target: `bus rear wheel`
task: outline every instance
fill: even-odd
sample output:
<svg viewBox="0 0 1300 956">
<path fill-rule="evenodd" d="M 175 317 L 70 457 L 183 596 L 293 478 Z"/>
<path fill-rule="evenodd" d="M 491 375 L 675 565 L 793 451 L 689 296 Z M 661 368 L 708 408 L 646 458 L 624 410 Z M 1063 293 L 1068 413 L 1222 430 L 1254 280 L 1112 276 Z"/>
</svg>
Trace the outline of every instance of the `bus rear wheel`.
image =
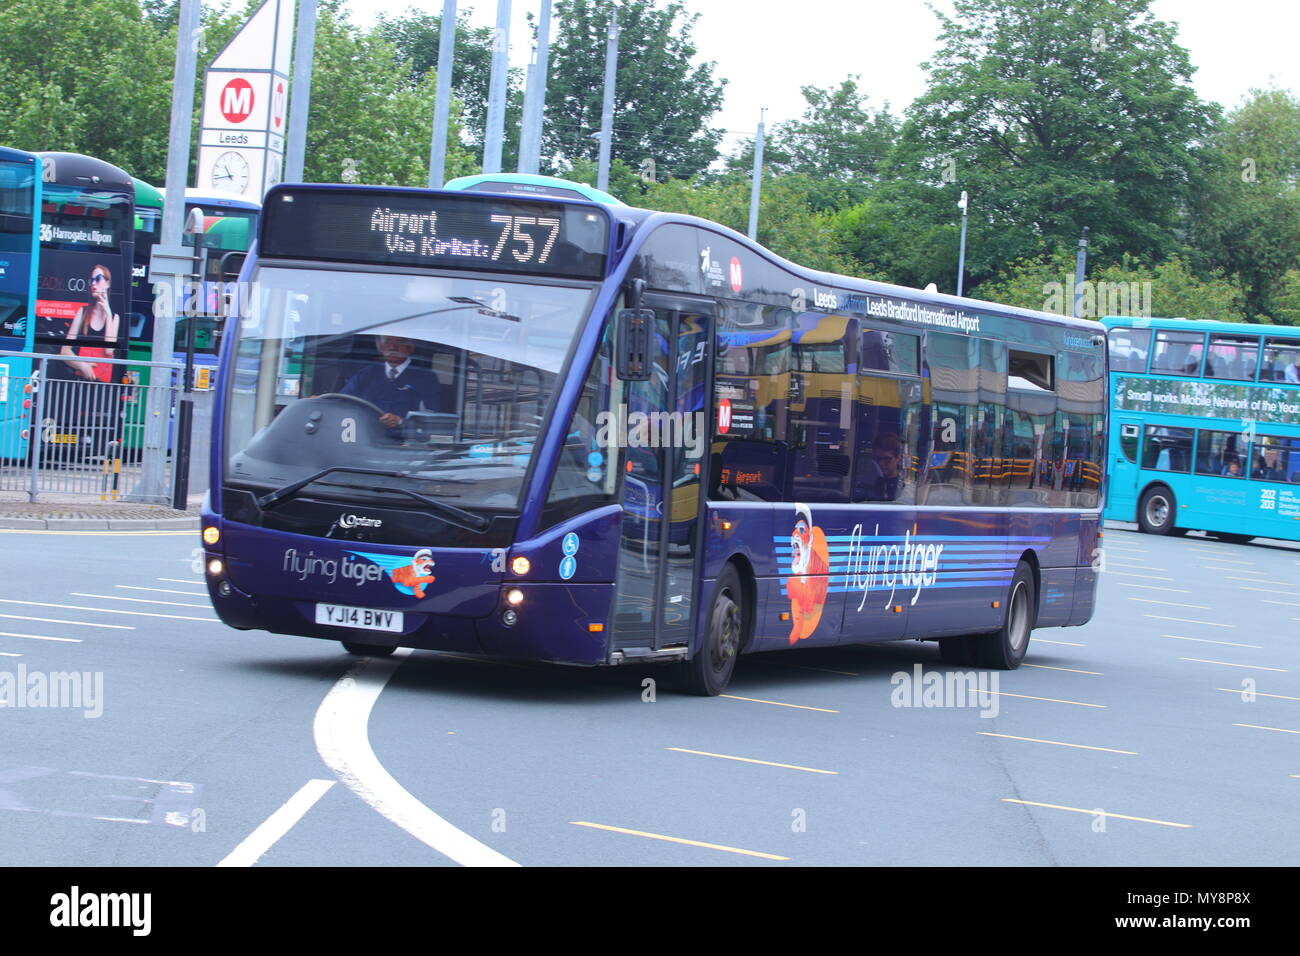
<svg viewBox="0 0 1300 956">
<path fill-rule="evenodd" d="M 709 619 L 709 630 L 702 645 L 692 659 L 675 665 L 676 682 L 680 691 L 699 696 L 716 696 L 724 690 L 731 679 L 743 640 L 746 617 L 744 594 L 739 575 L 734 564 L 728 563 L 715 582 Z"/>
<path fill-rule="evenodd" d="M 1021 561 L 1017 567 L 1010 586 L 1006 606 L 1006 616 L 1002 628 L 997 632 L 980 635 L 974 639 L 975 657 L 978 664 L 983 667 L 1007 670 L 1016 669 L 1025 657 L 1036 616 L 1036 601 L 1033 571 L 1026 562 Z"/>
<path fill-rule="evenodd" d="M 1146 490 L 1140 499 L 1137 518 L 1141 530 L 1148 534 L 1165 535 L 1182 533 L 1186 529 L 1177 529 L 1175 524 L 1176 510 L 1176 499 L 1172 491 L 1163 486 L 1156 486 Z"/>
<path fill-rule="evenodd" d="M 340 643 L 346 652 L 357 656 L 381 658 L 391 656 L 396 648 L 392 646 L 363 644 L 355 642 L 344 641 Z"/>
</svg>

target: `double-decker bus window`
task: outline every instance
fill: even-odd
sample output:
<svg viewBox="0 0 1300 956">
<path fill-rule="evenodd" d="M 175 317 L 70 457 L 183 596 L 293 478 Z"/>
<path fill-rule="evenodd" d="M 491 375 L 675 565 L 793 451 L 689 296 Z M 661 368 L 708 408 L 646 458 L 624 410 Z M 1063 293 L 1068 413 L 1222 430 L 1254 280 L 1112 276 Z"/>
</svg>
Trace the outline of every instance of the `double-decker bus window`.
<svg viewBox="0 0 1300 956">
<path fill-rule="evenodd" d="M 1187 376 L 1200 376 L 1205 338 L 1204 334 L 1167 331 L 1158 331 L 1155 337 L 1155 343 L 1150 372 L 1157 374 Z"/>
<path fill-rule="evenodd" d="M 1109 329 L 1108 336 L 1110 367 L 1112 371 L 1139 372 L 1146 372 L 1152 332 L 1148 329 L 1137 329 L 1122 327 Z"/>
<path fill-rule="evenodd" d="M 1262 436 L 1254 443 L 1250 477 L 1256 480 L 1290 483 L 1300 483 L 1300 439 L 1280 436 Z"/>
<path fill-rule="evenodd" d="M 1142 467 L 1155 470 L 1184 473 L 1189 472 L 1191 467 L 1193 440 L 1192 429 L 1161 426 L 1147 426 L 1144 446 Z"/>
<path fill-rule="evenodd" d="M 874 370 L 905 375 L 917 375 L 919 368 L 919 337 L 903 333 L 863 329 L 858 368 L 863 371 Z"/>
<path fill-rule="evenodd" d="M 1207 355 L 1203 377 L 1244 381 L 1254 381 L 1259 355 L 1260 339 L 1253 337 L 1247 337 L 1224 335 L 1211 335 L 1209 351 Z"/>
<path fill-rule="evenodd" d="M 31 165 L 5 162 L 0 164 L 0 252 L 30 252 L 33 223 L 33 190 L 35 174 Z"/>
<path fill-rule="evenodd" d="M 1120 446 L 1122 453 L 1129 462 L 1136 464 L 1138 459 L 1138 450 L 1141 438 L 1141 431 L 1140 426 L 1132 424 L 1121 424 L 1120 429 Z"/>
<path fill-rule="evenodd" d="M 1197 434 L 1195 470 L 1197 474 L 1234 478 L 1247 478 L 1248 440 L 1244 435 L 1234 432 L 1207 430 L 1198 430 Z"/>
<path fill-rule="evenodd" d="M 797 379 L 791 372 L 791 311 L 765 306 L 724 300 L 720 311 L 715 360 L 715 403 L 718 409 L 711 441 L 710 494 L 716 500 L 754 500 L 779 501 L 784 499 L 791 454 L 787 434 L 790 405 L 802 397 L 795 392 Z"/>
<path fill-rule="evenodd" d="M 1289 384 L 1300 384 L 1300 339 L 1291 338 L 1287 339 L 1268 339 L 1265 344 L 1263 361 L 1260 370 L 1260 381 L 1265 381 Z"/>
</svg>

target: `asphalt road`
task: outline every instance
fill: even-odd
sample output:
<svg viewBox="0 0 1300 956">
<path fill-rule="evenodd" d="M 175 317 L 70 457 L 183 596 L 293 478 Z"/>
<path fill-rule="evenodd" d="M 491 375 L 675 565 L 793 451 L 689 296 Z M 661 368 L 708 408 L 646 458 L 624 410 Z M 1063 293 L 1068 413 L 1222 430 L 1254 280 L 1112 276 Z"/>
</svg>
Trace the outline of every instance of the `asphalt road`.
<svg viewBox="0 0 1300 956">
<path fill-rule="evenodd" d="M 676 696 L 649 666 L 599 671 L 491 663 L 424 652 L 360 665 L 331 642 L 230 630 L 214 620 L 192 557 L 193 533 L 0 533 L 0 674 L 86 673 L 78 706 L 0 708 L 0 862 L 10 865 L 789 865 L 1284 865 L 1300 859 L 1295 810 L 1300 781 L 1300 546 L 1276 542 L 1230 545 L 1201 537 L 1157 538 L 1108 529 L 1098 615 L 1085 627 L 1036 631 L 1024 666 L 1015 672 L 960 672 L 981 683 L 927 699 L 926 686 L 949 675 L 933 644 L 901 643 L 743 657 L 726 698 Z"/>
</svg>

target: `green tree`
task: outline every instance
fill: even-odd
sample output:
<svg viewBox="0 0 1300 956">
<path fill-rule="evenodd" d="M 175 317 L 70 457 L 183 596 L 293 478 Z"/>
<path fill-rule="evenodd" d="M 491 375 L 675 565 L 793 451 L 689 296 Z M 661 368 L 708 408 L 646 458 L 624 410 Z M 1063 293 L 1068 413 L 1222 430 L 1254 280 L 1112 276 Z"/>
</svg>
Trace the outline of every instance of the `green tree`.
<svg viewBox="0 0 1300 956">
<path fill-rule="evenodd" d="M 1175 42 L 1175 28 L 1150 14 L 1150 0 L 954 0 L 952 18 L 940 14 L 940 47 L 930 63 L 928 89 L 911 107 L 885 171 L 891 180 L 882 191 L 895 221 L 904 223 L 903 249 L 910 233 L 924 237 L 936 227 L 957 223 L 956 201 L 964 189 L 970 196 L 967 272 L 972 285 L 991 276 L 1007 262 L 1075 246 L 1082 226 L 1090 226 L 1092 254 L 1100 263 L 1116 262 L 1124 252 L 1155 261 L 1184 250 L 1180 229 L 1198 174 L 1197 149 L 1210 133 L 1217 110 L 1200 102 L 1188 84 L 1192 68 L 1186 51 Z M 949 272 L 947 260 L 921 272 Z"/>
<path fill-rule="evenodd" d="M 782 175 L 804 175 L 817 184 L 811 201 L 818 210 L 831 211 L 865 201 L 878 179 L 883 164 L 897 134 L 898 124 L 886 108 L 874 112 L 867 104 L 867 95 L 858 88 L 858 76 L 850 76 L 834 87 L 822 88 L 810 85 L 800 88 L 807 104 L 802 118 L 777 124 L 764 145 L 764 171 Z M 748 140 L 737 155 L 728 160 L 728 167 L 737 172 L 752 172 L 754 141 Z"/>
<path fill-rule="evenodd" d="M 481 156 L 485 138 L 487 106 L 489 97 L 494 28 L 472 27 L 463 15 L 457 22 L 452 79 L 452 95 L 460 104 L 464 142 L 469 149 Z M 373 32 L 377 37 L 393 44 L 399 58 L 408 64 L 413 85 L 418 86 L 429 76 L 436 76 L 442 16 L 425 13 L 413 7 L 399 17 L 380 16 Z M 522 113 L 523 70 L 509 69 L 503 151 L 503 168 L 510 169 L 517 165 L 519 132 Z"/>
<path fill-rule="evenodd" d="M 1081 293 L 1080 313 L 1086 318 L 1099 318 L 1105 315 L 1123 314 L 1225 321 L 1244 321 L 1244 294 L 1240 283 L 1218 272 L 1205 277 L 1194 274 L 1185 260 L 1176 255 L 1151 267 L 1126 254 L 1119 262 L 1089 271 Z M 1073 314 L 1075 265 L 1074 257 L 1062 249 L 1054 255 L 1019 261 L 1001 277 L 984 282 L 973 293 L 982 300 L 1062 314 Z"/>
<path fill-rule="evenodd" d="M 654 161 L 657 179 L 693 178 L 717 159 L 722 131 L 706 129 L 705 123 L 721 106 L 725 81 L 714 81 L 714 63 L 692 64 L 697 52 L 690 35 L 698 14 L 688 14 L 677 0 L 660 9 L 656 0 L 626 0 L 617 8 L 620 32 L 611 155 L 638 170 L 646 158 Z M 547 169 L 563 169 L 584 158 L 597 158 L 599 145 L 592 135 L 600 130 L 604 82 L 606 37 L 613 5 L 597 0 L 558 0 L 555 6 L 558 27 L 551 45 L 542 156 Z"/>
<path fill-rule="evenodd" d="M 1300 267 L 1300 99 L 1287 90 L 1253 90 L 1249 100 L 1229 115 L 1214 137 L 1214 164 L 1205 190 L 1198 194 L 1193 220 L 1193 239 L 1208 265 L 1241 275 L 1246 288 L 1247 310 L 1251 316 L 1272 315 L 1280 319 L 1279 302 L 1285 274 Z"/>
<path fill-rule="evenodd" d="M 163 32 L 145 19 L 138 0 L 7 0 L 0 22 L 0 88 L 7 92 L 0 100 L 0 143 L 27 150 L 81 152 L 111 162 L 138 176 L 160 178 L 165 167 L 175 41 L 174 28 Z"/>
</svg>

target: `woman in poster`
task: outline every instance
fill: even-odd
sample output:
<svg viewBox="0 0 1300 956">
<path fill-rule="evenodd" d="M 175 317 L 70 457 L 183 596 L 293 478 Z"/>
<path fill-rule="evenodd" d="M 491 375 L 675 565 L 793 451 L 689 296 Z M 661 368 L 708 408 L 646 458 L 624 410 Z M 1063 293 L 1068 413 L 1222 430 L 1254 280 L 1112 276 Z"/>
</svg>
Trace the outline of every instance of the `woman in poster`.
<svg viewBox="0 0 1300 956">
<path fill-rule="evenodd" d="M 90 284 L 90 303 L 80 309 L 70 325 L 66 337 L 71 343 L 79 339 L 100 338 L 111 347 L 82 346 L 78 354 L 71 344 L 64 344 L 60 355 L 81 359 L 111 357 L 117 340 L 120 317 L 112 312 L 109 302 L 112 274 L 106 266 L 96 265 L 91 269 Z M 76 377 L 91 381 L 109 382 L 112 376 L 112 366 L 106 363 L 96 363 L 85 361 L 65 361 Z"/>
</svg>

